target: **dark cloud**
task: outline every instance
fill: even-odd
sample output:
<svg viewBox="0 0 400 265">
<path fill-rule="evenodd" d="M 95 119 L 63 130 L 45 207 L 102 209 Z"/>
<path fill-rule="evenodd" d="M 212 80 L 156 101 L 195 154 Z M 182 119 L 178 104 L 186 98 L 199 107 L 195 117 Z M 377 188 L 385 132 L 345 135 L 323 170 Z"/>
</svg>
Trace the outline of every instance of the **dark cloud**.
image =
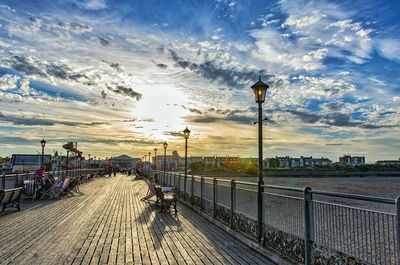
<svg viewBox="0 0 400 265">
<path fill-rule="evenodd" d="M 179 132 L 173 131 L 163 131 L 163 134 L 166 135 L 172 136 L 175 137 L 183 137 L 183 133 L 178 131 Z"/>
<path fill-rule="evenodd" d="M 8 62 L 10 66 L 17 71 L 21 72 L 27 75 L 38 75 L 42 77 L 46 77 L 50 76 L 58 78 L 58 79 L 75 81 L 84 83 L 93 82 L 87 76 L 78 72 L 73 71 L 71 68 L 64 64 L 60 64 L 54 63 L 44 64 L 36 59 L 28 58 L 21 56 L 12 56 Z"/>
<path fill-rule="evenodd" d="M 293 122 L 293 120 L 281 115 L 281 114 L 286 113 L 292 115 L 303 123 L 308 124 L 316 124 L 317 122 L 327 128 L 334 126 L 339 127 L 356 127 L 366 129 L 374 129 L 395 128 L 400 127 L 399 125 L 385 125 L 371 124 L 365 121 L 353 121 L 350 114 L 338 112 L 331 112 L 326 114 L 314 113 L 301 110 L 266 109 L 265 113 L 272 115 L 273 118 L 268 117 L 268 123 L 276 123 L 277 121 L 282 122 Z M 187 117 L 188 121 L 196 123 L 213 123 L 227 121 L 242 124 L 253 124 L 257 119 L 257 109 L 252 107 L 242 110 L 241 109 L 225 110 L 213 108 L 209 108 L 207 113 L 203 114 L 200 116 L 191 116 Z"/>
<path fill-rule="evenodd" d="M 16 145 L 32 145 L 33 142 L 37 143 L 41 140 L 36 140 L 25 138 L 20 137 L 4 136 L 0 136 L 0 143 Z"/>
<path fill-rule="evenodd" d="M 285 111 L 278 110 L 278 112 L 286 112 L 291 114 L 295 116 L 305 123 L 315 123 L 321 120 L 322 117 L 320 115 L 307 112 L 303 111 L 291 110 L 283 110 Z M 274 112 L 273 110 L 272 112 Z"/>
<path fill-rule="evenodd" d="M 128 87 L 125 87 L 121 85 L 118 85 L 114 88 L 107 86 L 108 89 L 118 94 L 119 94 L 130 97 L 137 100 L 138 101 L 142 98 L 142 94 L 139 93 Z"/>
<path fill-rule="evenodd" d="M 10 62 L 10 66 L 17 71 L 22 72 L 28 75 L 38 75 L 43 77 L 47 76 L 45 72 L 40 69 L 39 67 L 32 63 L 28 61 L 25 57 L 21 56 L 12 56 Z"/>
<path fill-rule="evenodd" d="M 102 37 L 97 37 L 96 40 L 98 43 L 105 47 L 112 45 L 110 44 L 112 43 L 108 40 Z"/>
<path fill-rule="evenodd" d="M 9 122 L 13 124 L 19 126 L 53 126 L 57 124 L 62 125 L 76 127 L 82 126 L 83 127 L 87 127 L 103 125 L 109 125 L 114 122 L 130 122 L 135 121 L 135 119 L 125 120 L 98 121 L 86 123 L 82 122 L 68 121 L 64 121 L 48 119 L 29 117 L 10 115 L 5 115 L 0 112 L 0 121 Z"/>
<path fill-rule="evenodd" d="M 0 120 L 2 121 L 9 122 L 15 125 L 36 126 L 52 126 L 56 124 L 61 124 L 71 126 L 76 126 L 81 124 L 82 123 L 63 121 L 57 121 L 49 119 L 44 119 L 31 117 L 15 116 L 9 115 L 7 116 L 0 112 Z"/>
<path fill-rule="evenodd" d="M 197 123 L 213 123 L 218 122 L 222 120 L 223 120 L 223 118 L 214 116 L 202 116 L 200 117 L 192 117 L 190 120 L 190 122 Z"/>
<path fill-rule="evenodd" d="M 156 50 L 158 53 L 163 54 L 164 52 L 164 47 L 162 46 L 158 47 L 157 46 Z"/>
<path fill-rule="evenodd" d="M 79 34 L 86 32 L 88 32 L 92 30 L 91 27 L 85 24 L 74 22 L 70 24 L 71 28 L 71 29 L 74 33 Z"/>
<path fill-rule="evenodd" d="M 94 126 L 105 125 L 109 125 L 112 123 L 108 122 L 89 122 L 91 123 L 81 124 L 87 127 Z"/>
<path fill-rule="evenodd" d="M 344 104 L 341 102 L 330 102 L 322 104 L 322 106 L 323 108 L 328 110 L 329 111 L 337 111 L 341 109 L 342 107 L 343 109 Z"/>
<path fill-rule="evenodd" d="M 168 65 L 160 63 L 156 64 L 156 66 L 160 68 L 165 69 L 169 66 Z"/>
<path fill-rule="evenodd" d="M 201 114 L 203 113 L 199 110 L 195 108 L 188 108 L 189 111 L 193 113 Z"/>
<path fill-rule="evenodd" d="M 53 76 L 60 79 L 66 80 L 70 80 L 79 82 L 83 80 L 81 79 L 89 80 L 89 78 L 85 75 L 75 72 L 69 67 L 65 65 L 53 64 L 46 65 L 46 71 L 48 75 Z"/>
<path fill-rule="evenodd" d="M 160 68 L 165 69 L 169 66 L 168 65 L 161 63 L 157 63 L 156 61 L 152 60 L 151 60 L 156 66 Z"/>
<path fill-rule="evenodd" d="M 123 120 L 120 122 L 134 122 L 138 119 L 134 118 L 133 119 Z"/>
<path fill-rule="evenodd" d="M 277 87 L 277 84 L 272 75 L 267 75 L 266 71 L 262 70 L 257 72 L 250 70 L 245 69 L 241 70 L 232 67 L 230 68 L 224 68 L 220 67 L 218 61 L 207 60 L 201 63 L 191 62 L 180 57 L 177 54 L 173 49 L 169 49 L 170 56 L 177 66 L 183 69 L 188 69 L 197 74 L 210 81 L 216 81 L 221 83 L 229 87 L 238 88 L 242 88 L 248 85 L 257 80 L 260 75 L 264 77 L 262 78 Z"/>
<path fill-rule="evenodd" d="M 122 71 L 120 64 L 116 62 L 111 62 L 104 60 L 101 61 L 104 62 L 110 66 L 112 68 L 118 71 Z"/>
<path fill-rule="evenodd" d="M 225 117 L 219 116 L 213 116 L 207 115 L 191 117 L 189 119 L 190 122 L 197 123 L 213 123 L 226 121 L 235 123 L 248 125 L 253 124 L 253 123 L 256 119 L 256 117 L 253 117 L 241 115 L 227 114 L 229 115 L 223 116 Z"/>
<path fill-rule="evenodd" d="M 362 121 L 351 121 L 351 115 L 346 113 L 336 112 L 332 112 L 325 114 L 320 114 L 312 113 L 304 111 L 290 110 L 279 110 L 276 112 L 284 112 L 289 113 L 295 116 L 305 123 L 313 124 L 317 122 L 330 126 L 345 127 L 357 127 L 367 129 L 374 129 L 391 128 L 395 128 L 400 126 L 398 125 L 378 125 L 372 124 Z M 273 110 L 270 112 L 274 112 Z"/>
</svg>

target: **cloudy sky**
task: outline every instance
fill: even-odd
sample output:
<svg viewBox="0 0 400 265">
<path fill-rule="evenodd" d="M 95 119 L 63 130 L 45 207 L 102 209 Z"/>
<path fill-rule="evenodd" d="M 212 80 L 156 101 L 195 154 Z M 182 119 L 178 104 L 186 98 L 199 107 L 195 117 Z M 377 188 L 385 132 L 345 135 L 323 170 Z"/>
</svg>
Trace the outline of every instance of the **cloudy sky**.
<svg viewBox="0 0 400 265">
<path fill-rule="evenodd" d="M 264 106 L 264 116 L 269 119 L 264 125 L 264 156 L 287 155 L 293 156 L 308 155 L 329 157 L 335 162 L 341 154 L 363 154 L 368 162 L 380 159 L 398 159 L 400 155 L 400 7 L 399 1 L 323 1 L 284 0 L 278 1 L 224 1 L 169 1 L 53 0 L 31 1 L 0 0 L 0 156 L 40 151 L 40 139 L 46 138 L 48 152 L 61 151 L 61 145 L 69 141 L 77 142 L 83 152 L 103 157 L 125 153 L 140 157 L 157 147 L 161 151 L 163 141 L 169 142 L 169 151 L 176 150 L 183 155 L 184 142 L 180 132 L 187 126 L 192 132 L 189 142 L 189 155 L 235 155 L 257 157 L 257 144 L 256 105 L 250 86 L 257 81 L 259 74 L 270 87 Z"/>
</svg>

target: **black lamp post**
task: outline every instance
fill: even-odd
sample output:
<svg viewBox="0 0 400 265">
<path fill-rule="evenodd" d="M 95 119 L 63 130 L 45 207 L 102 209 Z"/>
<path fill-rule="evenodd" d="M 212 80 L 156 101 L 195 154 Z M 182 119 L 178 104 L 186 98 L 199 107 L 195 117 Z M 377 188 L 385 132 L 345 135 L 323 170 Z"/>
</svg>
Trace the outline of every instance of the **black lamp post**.
<svg viewBox="0 0 400 265">
<path fill-rule="evenodd" d="M 147 155 L 148 154 L 144 155 L 144 169 L 143 167 L 144 171 L 145 172 L 147 171 L 146 166 L 147 159 Z M 148 173 L 146 173 L 146 174 L 147 174 Z"/>
<path fill-rule="evenodd" d="M 43 167 L 44 163 L 44 150 L 46 143 L 46 142 L 43 138 L 41 142 L 40 141 L 42 149 L 41 164 Z"/>
<path fill-rule="evenodd" d="M 154 155 L 155 153 L 154 162 L 154 167 L 156 171 L 157 169 L 157 148 L 154 148 Z"/>
<path fill-rule="evenodd" d="M 257 214 L 258 218 L 257 222 L 258 230 L 258 242 L 261 243 L 262 237 L 262 206 L 263 208 L 262 199 L 262 194 L 264 190 L 263 185 L 264 185 L 263 178 L 263 147 L 262 142 L 263 138 L 262 133 L 262 104 L 265 100 L 266 91 L 270 87 L 261 81 L 261 75 L 258 82 L 251 86 L 254 92 L 255 96 L 255 100 L 258 104 L 258 149 L 259 153 L 258 158 L 259 158 L 258 167 L 259 167 L 258 174 L 258 183 L 257 206 Z"/>
<path fill-rule="evenodd" d="M 191 132 L 186 126 L 186 129 L 183 131 L 185 140 L 185 176 L 187 176 L 187 152 L 188 144 L 187 146 L 188 139 L 190 135 L 190 131 Z"/>
<path fill-rule="evenodd" d="M 151 152 L 148 152 L 149 164 L 148 170 L 149 169 L 150 171 L 152 162 L 151 157 Z"/>
<path fill-rule="evenodd" d="M 81 177 L 82 175 L 82 153 L 80 153 L 78 154 L 79 160 L 79 173 Z"/>
<path fill-rule="evenodd" d="M 67 150 L 66 154 L 67 152 L 66 159 L 66 172 L 65 176 L 68 177 L 68 173 L 69 159 L 69 150 Z"/>
<path fill-rule="evenodd" d="M 163 176 L 165 179 L 166 164 L 166 153 L 167 147 L 168 145 L 166 141 L 163 143 L 164 151 L 164 156 L 163 171 Z"/>
</svg>

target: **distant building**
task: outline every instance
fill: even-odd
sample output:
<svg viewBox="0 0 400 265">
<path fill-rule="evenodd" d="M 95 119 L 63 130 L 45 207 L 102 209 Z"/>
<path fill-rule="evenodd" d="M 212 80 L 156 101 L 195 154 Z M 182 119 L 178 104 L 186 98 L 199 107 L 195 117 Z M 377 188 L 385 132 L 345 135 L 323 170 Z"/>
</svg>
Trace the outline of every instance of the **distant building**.
<svg viewBox="0 0 400 265">
<path fill-rule="evenodd" d="M 165 158 L 165 168 L 168 172 L 168 170 L 174 170 L 172 171 L 178 170 L 181 165 L 180 163 L 183 162 L 184 164 L 184 158 L 181 158 L 178 153 L 177 151 L 173 151 L 172 154 L 173 155 L 166 155 Z M 157 170 L 163 170 L 164 168 L 164 155 L 157 155 L 156 158 Z M 152 160 L 153 165 L 155 161 L 155 157 L 153 155 Z M 189 158 L 188 160 L 188 165 L 189 163 Z"/>
<path fill-rule="evenodd" d="M 130 168 L 135 167 L 136 163 L 141 160 L 139 159 L 141 158 L 134 158 L 124 154 L 123 155 L 116 157 L 112 157 L 110 160 L 111 163 L 115 166 L 121 168 Z M 101 161 L 97 162 L 100 163 L 100 162 Z M 93 164 L 93 161 L 92 162 Z"/>
<path fill-rule="evenodd" d="M 216 156 L 204 156 L 203 160 L 207 168 L 212 168 L 217 167 L 217 163 Z"/>
<path fill-rule="evenodd" d="M 287 156 L 283 157 L 279 157 L 277 156 L 274 158 L 266 158 L 264 161 L 264 166 L 267 168 L 297 168 L 295 167 L 304 168 L 312 168 L 316 166 L 327 167 L 332 166 L 332 162 L 330 159 L 324 158 L 314 158 L 311 156 L 309 157 L 301 156 L 298 158 L 294 158 Z"/>
<path fill-rule="evenodd" d="M 332 161 L 329 159 L 325 158 L 321 157 L 323 158 L 318 158 L 314 159 L 315 166 L 324 167 L 328 167 L 332 166 Z"/>
<path fill-rule="evenodd" d="M 12 172 L 21 172 L 34 171 L 41 167 L 42 155 L 38 154 L 13 154 L 11 158 L 12 168 Z M 51 155 L 44 155 L 44 164 L 47 164 L 51 162 Z"/>
<path fill-rule="evenodd" d="M 342 166 L 352 166 L 365 165 L 365 157 L 363 156 L 357 156 L 345 155 L 339 158 L 339 164 Z"/>
<path fill-rule="evenodd" d="M 386 166 L 400 166 L 400 157 L 399 160 L 381 160 L 376 162 L 377 165 Z"/>
</svg>

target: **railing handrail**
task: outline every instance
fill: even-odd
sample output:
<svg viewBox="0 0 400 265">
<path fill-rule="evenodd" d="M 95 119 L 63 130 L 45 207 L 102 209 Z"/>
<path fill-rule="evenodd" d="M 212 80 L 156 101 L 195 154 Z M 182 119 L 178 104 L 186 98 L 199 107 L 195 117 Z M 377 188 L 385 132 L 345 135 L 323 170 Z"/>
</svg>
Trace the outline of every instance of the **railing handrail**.
<svg viewBox="0 0 400 265">
<path fill-rule="evenodd" d="M 317 195 L 322 195 L 334 197 L 345 198 L 357 200 L 367 201 L 379 203 L 384 203 L 394 205 L 396 200 L 393 198 L 381 197 L 356 194 L 348 193 L 333 192 L 329 191 L 316 190 L 312 189 L 310 192 Z M 292 187 L 276 185 L 263 185 L 264 188 L 292 191 L 299 192 L 303 193 L 304 189 Z M 255 186 L 258 184 L 253 182 L 239 181 L 235 180 L 236 185 L 237 184 Z M 217 182 L 229 182 L 233 179 L 226 179 L 216 178 Z M 204 180 L 212 180 L 215 178 L 209 177 L 203 177 Z M 192 176 L 196 179 L 201 178 L 201 176 Z M 157 172 L 161 173 L 163 172 L 158 170 Z M 165 173 L 171 173 L 170 171 Z M 192 175 L 187 175 L 191 177 Z"/>
<path fill-rule="evenodd" d="M 74 172 L 94 170 L 102 170 L 102 168 L 90 168 L 92 169 L 86 168 L 79 169 L 78 167 L 78 169 L 60 170 L 53 170 L 43 172 L 46 174 L 52 173 L 67 172 Z M 0 177 L 3 177 L 10 178 L 18 176 L 16 175 L 20 176 L 24 176 L 35 175 L 35 172 L 18 172 L 20 173 L 4 174 L 0 174 Z"/>
<path fill-rule="evenodd" d="M 363 195 L 348 193 L 333 192 L 327 191 L 315 190 L 311 190 L 311 193 L 321 195 L 335 197 L 352 199 L 379 203 L 383 203 L 395 205 L 395 199 L 383 197 L 379 197 L 373 196 Z"/>
</svg>

